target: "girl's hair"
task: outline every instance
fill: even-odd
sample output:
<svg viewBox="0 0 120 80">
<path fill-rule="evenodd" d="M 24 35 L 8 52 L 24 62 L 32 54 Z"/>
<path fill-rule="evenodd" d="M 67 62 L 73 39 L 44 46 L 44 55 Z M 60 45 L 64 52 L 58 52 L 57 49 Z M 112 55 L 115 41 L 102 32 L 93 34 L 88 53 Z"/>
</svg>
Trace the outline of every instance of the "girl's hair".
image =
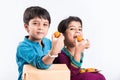
<svg viewBox="0 0 120 80">
<path fill-rule="evenodd" d="M 68 18 L 64 19 L 59 23 L 58 27 L 58 31 L 62 33 L 64 33 L 66 30 L 70 22 L 75 21 L 77 21 L 81 23 L 81 27 L 82 25 L 82 21 L 79 17 L 73 16 L 69 16 Z"/>
<path fill-rule="evenodd" d="M 36 17 L 47 19 L 49 22 L 50 25 L 51 21 L 51 20 L 49 12 L 45 9 L 41 7 L 37 6 L 31 6 L 33 7 L 28 7 L 25 11 L 23 15 L 23 19 L 24 23 L 28 24 L 30 20 Z"/>
</svg>

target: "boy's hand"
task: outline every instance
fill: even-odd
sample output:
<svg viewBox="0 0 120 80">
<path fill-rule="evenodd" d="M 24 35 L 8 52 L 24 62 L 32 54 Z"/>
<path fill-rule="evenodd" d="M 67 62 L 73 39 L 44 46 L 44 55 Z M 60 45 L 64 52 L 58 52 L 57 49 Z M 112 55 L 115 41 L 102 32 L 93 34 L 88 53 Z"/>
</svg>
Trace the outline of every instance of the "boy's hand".
<svg viewBox="0 0 120 80">
<path fill-rule="evenodd" d="M 61 50 L 64 46 L 64 37 L 62 33 L 57 33 L 57 36 L 60 36 L 58 37 L 56 37 L 54 33 L 52 36 L 52 47 L 51 52 L 53 55 L 56 54 L 60 53 Z"/>
<path fill-rule="evenodd" d="M 57 39 L 60 35 L 60 31 L 59 33 L 58 31 L 54 33 L 54 35 Z"/>
</svg>

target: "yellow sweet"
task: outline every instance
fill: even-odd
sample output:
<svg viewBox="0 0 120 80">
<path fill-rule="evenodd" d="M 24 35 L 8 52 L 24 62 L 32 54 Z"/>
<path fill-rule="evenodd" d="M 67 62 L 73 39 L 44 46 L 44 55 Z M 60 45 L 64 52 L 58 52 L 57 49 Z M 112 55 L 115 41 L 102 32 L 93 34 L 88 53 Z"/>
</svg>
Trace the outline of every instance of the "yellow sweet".
<svg viewBox="0 0 120 80">
<path fill-rule="evenodd" d="M 82 36 L 77 36 L 77 41 L 80 42 L 84 39 L 83 38 Z"/>
<path fill-rule="evenodd" d="M 83 73 L 87 71 L 84 69 L 80 69 L 80 73 Z"/>
<path fill-rule="evenodd" d="M 94 68 L 86 68 L 86 72 L 96 72 L 96 69 Z"/>
<path fill-rule="evenodd" d="M 54 33 L 54 35 L 57 39 L 60 35 L 60 31 L 59 33 L 58 31 Z"/>
</svg>

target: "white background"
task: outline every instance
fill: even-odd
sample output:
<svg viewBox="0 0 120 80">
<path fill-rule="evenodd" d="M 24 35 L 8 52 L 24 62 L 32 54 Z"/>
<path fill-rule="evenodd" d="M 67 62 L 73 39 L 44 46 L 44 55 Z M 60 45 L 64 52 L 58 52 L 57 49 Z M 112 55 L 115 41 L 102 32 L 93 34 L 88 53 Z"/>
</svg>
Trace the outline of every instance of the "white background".
<svg viewBox="0 0 120 80">
<path fill-rule="evenodd" d="M 104 74 L 107 80 L 120 80 L 120 62 L 119 64 L 120 58 L 119 59 L 120 49 L 120 40 L 119 36 L 120 32 L 119 30 L 120 24 L 120 5 L 119 0 L 1 0 L 0 3 L 0 80 L 17 80 L 18 75 L 17 66 L 15 58 L 16 52 L 16 48 L 18 44 L 24 37 L 27 34 L 23 26 L 23 20 L 22 22 L 23 17 L 23 13 L 26 8 L 30 6 L 40 6 L 46 8 L 50 13 L 52 20 L 49 31 L 47 37 L 50 38 L 52 33 L 57 30 L 57 26 L 60 21 L 65 18 L 69 16 L 76 16 L 80 17 L 83 21 L 84 38 L 88 38 L 90 40 L 91 44 L 91 48 L 85 51 L 85 56 L 84 60 L 83 67 L 94 67 L 100 69 L 102 74 Z"/>
</svg>

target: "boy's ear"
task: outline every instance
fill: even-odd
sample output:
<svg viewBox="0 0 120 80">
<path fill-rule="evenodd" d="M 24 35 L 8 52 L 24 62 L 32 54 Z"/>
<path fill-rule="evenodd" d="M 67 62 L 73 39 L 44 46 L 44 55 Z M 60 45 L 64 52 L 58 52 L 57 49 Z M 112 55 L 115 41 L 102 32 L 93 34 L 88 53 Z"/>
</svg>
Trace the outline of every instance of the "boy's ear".
<svg viewBox="0 0 120 80">
<path fill-rule="evenodd" d="M 25 29 L 28 33 L 29 31 L 28 24 L 25 23 L 24 26 Z"/>
</svg>

